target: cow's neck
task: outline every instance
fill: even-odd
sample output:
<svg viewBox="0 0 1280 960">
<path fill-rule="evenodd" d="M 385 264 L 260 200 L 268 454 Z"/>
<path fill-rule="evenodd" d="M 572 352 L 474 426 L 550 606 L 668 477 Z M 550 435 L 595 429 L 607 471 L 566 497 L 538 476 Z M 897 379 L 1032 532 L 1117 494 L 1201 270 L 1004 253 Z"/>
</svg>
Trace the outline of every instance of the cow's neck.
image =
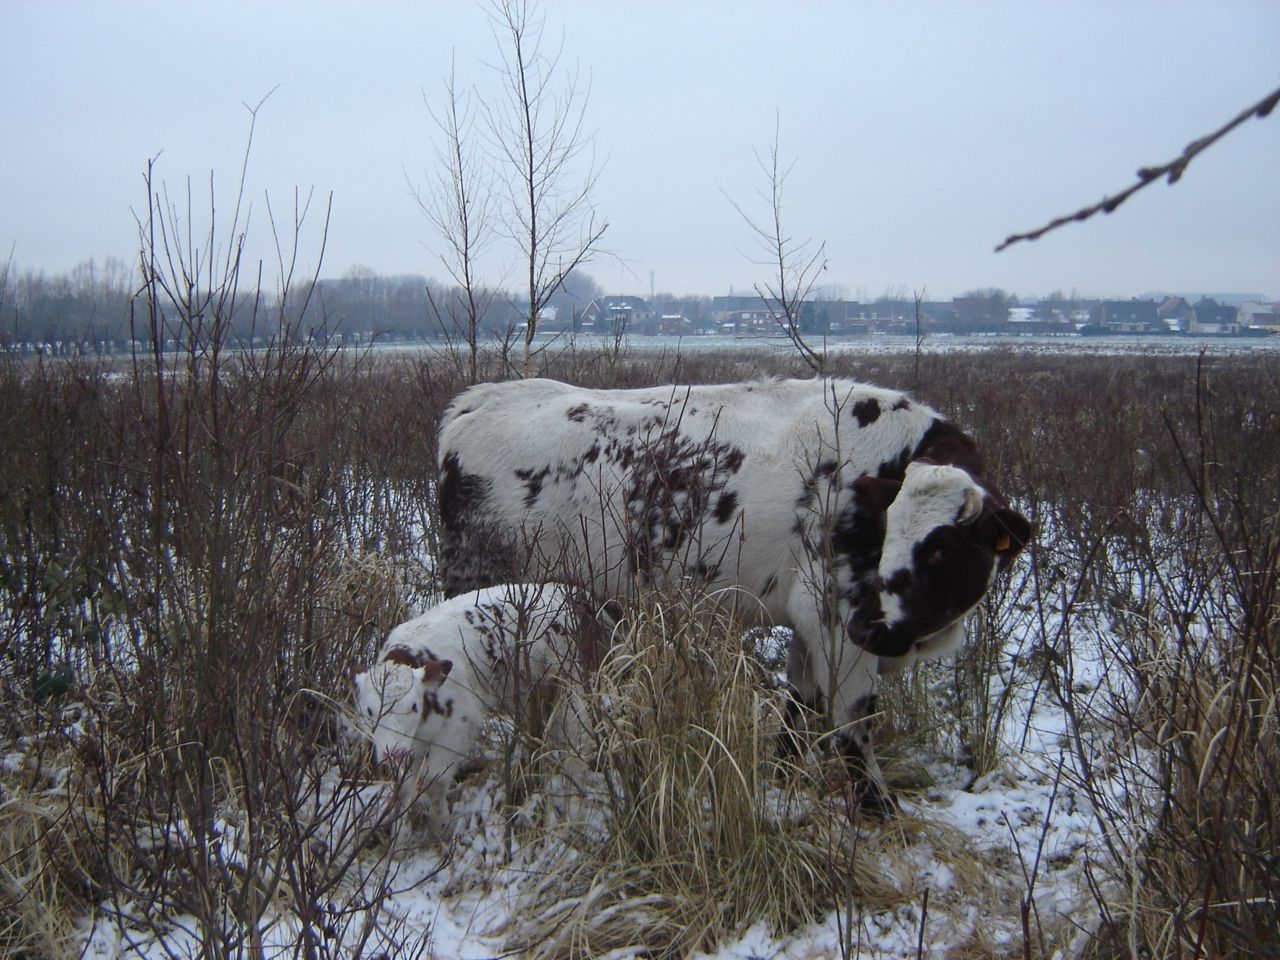
<svg viewBox="0 0 1280 960">
<path fill-rule="evenodd" d="M 911 455 L 911 460 L 922 460 L 941 465 L 954 466 L 965 471 L 976 480 L 984 474 L 984 463 L 975 443 L 970 437 L 953 424 L 944 420 L 937 420 L 928 429 Z"/>
</svg>

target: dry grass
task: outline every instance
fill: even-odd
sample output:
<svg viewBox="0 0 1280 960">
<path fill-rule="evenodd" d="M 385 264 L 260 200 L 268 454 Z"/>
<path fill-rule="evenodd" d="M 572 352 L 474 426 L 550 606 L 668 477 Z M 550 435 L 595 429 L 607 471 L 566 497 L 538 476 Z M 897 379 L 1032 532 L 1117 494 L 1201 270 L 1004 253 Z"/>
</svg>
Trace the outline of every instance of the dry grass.
<svg viewBox="0 0 1280 960">
<path fill-rule="evenodd" d="M 587 824 L 569 825 L 580 834 L 570 865 L 536 884 L 512 914 L 537 919 L 518 923 L 509 935 L 509 947 L 534 958 L 592 957 L 624 949 L 675 958 L 722 943 L 757 922 L 783 934 L 822 919 L 840 903 L 877 913 L 917 899 L 921 894 L 910 869 L 899 869 L 905 851 L 928 834 L 933 854 L 954 868 L 958 887 L 979 899 L 994 895 L 989 875 L 959 833 L 906 818 L 880 826 L 858 821 L 840 760 L 806 770 L 776 756 L 785 708 L 781 693 L 763 681 L 760 664 L 742 644 L 743 631 L 715 598 L 667 594 L 639 599 L 622 619 L 614 647 L 594 680 L 589 709 L 594 722 L 593 754 L 600 769 L 596 791 L 579 808 L 596 812 Z"/>
<path fill-rule="evenodd" d="M 0 945 L 6 955 L 18 958 L 55 958 L 80 956 L 73 937 L 78 921 L 95 907 L 91 878 L 101 875 L 94 865 L 98 852 L 70 827 L 70 809 L 73 799 L 38 770 L 23 768 L 0 775 L 0 878 Z M 51 764 L 67 758 L 50 756 Z"/>
</svg>

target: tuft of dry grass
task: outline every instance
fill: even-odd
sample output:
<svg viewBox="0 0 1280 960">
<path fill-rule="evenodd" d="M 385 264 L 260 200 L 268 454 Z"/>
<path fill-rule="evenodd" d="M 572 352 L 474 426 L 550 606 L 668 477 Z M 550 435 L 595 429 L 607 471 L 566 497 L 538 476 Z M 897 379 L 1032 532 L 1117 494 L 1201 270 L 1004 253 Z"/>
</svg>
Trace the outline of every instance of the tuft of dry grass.
<svg viewBox="0 0 1280 960">
<path fill-rule="evenodd" d="M 0 777 L 0 954 L 16 958 L 55 958 L 79 956 L 79 950 L 73 939 L 78 921 L 93 908 L 91 878 L 96 851 L 69 827 L 70 797 L 32 770 L 6 770 Z"/>
<path fill-rule="evenodd" d="M 587 708 L 592 721 L 588 751 L 599 769 L 595 791 L 582 799 L 587 821 L 569 825 L 570 861 L 529 888 L 512 914 L 519 919 L 508 933 L 508 948 L 539 960 L 601 956 L 613 950 L 641 950 L 654 957 L 680 957 L 712 947 L 758 922 L 781 934 L 820 920 L 841 903 L 869 911 L 889 910 L 920 895 L 911 869 L 902 869 L 904 850 L 928 833 L 932 853 L 953 866 L 957 885 L 980 897 L 992 891 L 988 875 L 959 833 L 903 817 L 888 826 L 859 821 L 841 761 L 808 770 L 778 758 L 776 750 L 786 711 L 782 693 L 769 685 L 722 598 L 665 593 L 635 600 L 620 623 L 614 646 L 595 677 Z"/>
</svg>

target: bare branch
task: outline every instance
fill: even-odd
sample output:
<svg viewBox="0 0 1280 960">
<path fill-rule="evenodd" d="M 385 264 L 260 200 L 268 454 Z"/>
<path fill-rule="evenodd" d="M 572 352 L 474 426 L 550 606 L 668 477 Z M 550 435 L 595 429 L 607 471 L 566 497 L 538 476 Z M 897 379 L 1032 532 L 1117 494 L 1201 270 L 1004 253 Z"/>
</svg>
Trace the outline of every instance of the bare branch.
<svg viewBox="0 0 1280 960">
<path fill-rule="evenodd" d="M 457 288 L 439 300 L 428 288 L 428 304 L 448 341 L 457 334 L 468 348 L 470 382 L 475 382 L 478 375 L 478 340 L 480 327 L 492 300 L 479 279 L 479 259 L 494 240 L 494 210 L 492 179 L 476 147 L 474 133 L 477 108 L 471 94 L 458 92 L 454 66 L 445 81 L 446 101 L 440 113 L 426 105 L 441 137 L 436 152 L 438 166 L 425 191 L 409 186 L 417 202 L 445 247 L 438 258 Z"/>
<path fill-rule="evenodd" d="M 725 195 L 755 236 L 764 258 L 752 261 L 773 271 L 773 280 L 764 284 L 755 284 L 754 288 L 774 321 L 788 338 L 811 369 L 820 373 L 825 365 L 825 356 L 806 341 L 801 326 L 801 315 L 804 303 L 812 293 L 819 275 L 828 266 L 824 242 L 814 247 L 812 238 L 797 242 L 787 234 L 783 222 L 783 199 L 785 183 L 794 166 L 794 162 L 783 168 L 780 163 L 780 123 L 776 123 L 774 140 L 767 159 L 755 150 L 756 160 L 768 184 L 760 196 L 769 206 L 769 226 L 762 226 L 729 196 Z"/>
<path fill-rule="evenodd" d="M 1143 167 L 1136 172 L 1138 182 L 1117 194 L 1105 197 L 1097 203 L 1053 220 L 1041 227 L 1026 233 L 1010 235 L 994 249 L 999 252 L 1017 242 L 1034 240 L 1068 223 L 1086 220 L 1099 213 L 1111 213 L 1136 192 L 1157 180 L 1166 177 L 1171 186 L 1179 180 L 1191 160 L 1231 131 L 1252 117 L 1263 118 L 1269 115 L 1280 101 L 1280 87 L 1213 132 L 1187 145 L 1179 156 L 1164 164 L 1154 167 Z"/>
</svg>

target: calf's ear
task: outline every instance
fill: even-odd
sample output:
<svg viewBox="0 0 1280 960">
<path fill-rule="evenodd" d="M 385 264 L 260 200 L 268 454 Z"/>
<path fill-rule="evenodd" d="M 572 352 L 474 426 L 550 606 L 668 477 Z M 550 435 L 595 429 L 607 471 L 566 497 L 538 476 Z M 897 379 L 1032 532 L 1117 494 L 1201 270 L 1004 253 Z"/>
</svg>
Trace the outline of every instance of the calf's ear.
<svg viewBox="0 0 1280 960">
<path fill-rule="evenodd" d="M 424 661 L 403 647 L 396 647 L 384 653 L 383 662 L 405 666 L 415 669 L 423 665 Z"/>
<path fill-rule="evenodd" d="M 450 660 L 437 660 L 433 659 L 425 662 L 422 667 L 422 684 L 440 686 L 451 671 L 453 665 Z"/>
</svg>

